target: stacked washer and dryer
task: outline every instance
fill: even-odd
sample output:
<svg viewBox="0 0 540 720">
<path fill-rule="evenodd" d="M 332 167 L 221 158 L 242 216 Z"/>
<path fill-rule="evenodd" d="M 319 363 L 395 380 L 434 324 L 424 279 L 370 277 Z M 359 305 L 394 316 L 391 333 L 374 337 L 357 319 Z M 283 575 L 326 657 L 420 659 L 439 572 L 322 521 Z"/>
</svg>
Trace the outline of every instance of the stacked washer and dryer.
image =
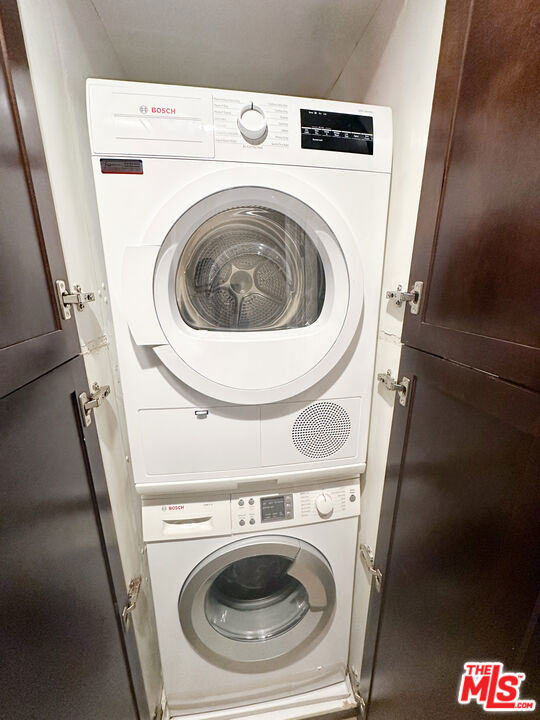
<svg viewBox="0 0 540 720">
<path fill-rule="evenodd" d="M 391 164 L 391 110 L 348 103 L 230 91 L 90 79 L 86 90 L 95 181 L 134 477 L 142 502 L 143 532 L 147 545 L 166 698 L 171 717 L 202 719 L 312 716 L 354 705 L 346 672 L 360 502 L 359 477 L 365 465 Z"/>
</svg>

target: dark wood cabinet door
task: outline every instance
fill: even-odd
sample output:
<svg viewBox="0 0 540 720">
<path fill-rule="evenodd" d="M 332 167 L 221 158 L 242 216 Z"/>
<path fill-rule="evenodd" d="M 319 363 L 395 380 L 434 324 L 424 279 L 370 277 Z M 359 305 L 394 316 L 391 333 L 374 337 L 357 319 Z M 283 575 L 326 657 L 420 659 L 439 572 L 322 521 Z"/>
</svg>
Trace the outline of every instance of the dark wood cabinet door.
<svg viewBox="0 0 540 720">
<path fill-rule="evenodd" d="M 125 627 L 120 617 L 127 595 L 95 424 L 83 428 L 77 403 L 80 392 L 89 391 L 74 320 L 63 321 L 56 296 L 55 279 L 67 279 L 32 90 L 16 0 L 0 0 L 0 398 L 0 534 L 4 550 L 0 564 L 2 591 L 0 595 L 0 716 L 16 720 L 55 720 L 59 718 L 135 720 L 149 716 L 133 626 Z"/>
<path fill-rule="evenodd" d="M 76 355 L 80 351 L 74 320 L 63 321 L 56 297 L 55 279 L 67 280 L 45 160 L 17 8 L 16 0 L 0 0 L 0 290 L 0 396 L 30 381 Z"/>
<path fill-rule="evenodd" d="M 140 718 L 135 703 L 137 688 L 126 659 L 126 647 L 118 606 L 125 601 L 125 583 L 119 578 L 120 596 L 115 588 L 115 578 L 121 570 L 104 479 L 94 472 L 94 428 L 83 431 L 78 415 L 77 396 L 85 382 L 83 360 L 79 356 L 0 400 L 0 457 L 2 468 L 0 483 L 1 522 L 0 534 L 3 550 L 0 560 L 1 591 L 0 596 L 0 676 L 1 716 L 13 720 L 55 720 L 59 718 L 133 720 Z M 146 700 L 139 694 L 142 702 L 148 716 Z"/>
<path fill-rule="evenodd" d="M 535 0 L 448 0 L 441 48 L 410 280 L 424 282 L 424 293 L 419 315 L 405 314 L 403 343 L 540 390 L 540 314 L 537 301 L 540 270 L 540 132 L 540 42 L 540 4 Z"/>
<path fill-rule="evenodd" d="M 411 378 L 412 390 L 407 408 L 396 402 L 375 563 L 383 572 L 382 595 L 372 588 L 362 676 L 362 693 L 369 701 L 368 720 L 450 720 L 485 716 L 484 710 L 476 704 L 460 706 L 457 699 L 460 678 L 466 661 L 502 661 L 508 670 L 528 673 L 520 694 L 523 698 L 540 700 L 538 637 L 540 496 L 538 489 L 540 458 L 540 394 L 471 369 L 413 349 L 404 348 L 399 375 Z"/>
</svg>

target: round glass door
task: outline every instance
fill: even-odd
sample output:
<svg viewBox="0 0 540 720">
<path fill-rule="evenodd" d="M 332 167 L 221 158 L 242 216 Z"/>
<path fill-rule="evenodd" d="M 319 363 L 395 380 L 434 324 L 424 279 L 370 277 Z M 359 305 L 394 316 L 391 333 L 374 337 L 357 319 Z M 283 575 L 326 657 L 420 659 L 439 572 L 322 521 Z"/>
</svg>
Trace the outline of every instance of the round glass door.
<svg viewBox="0 0 540 720">
<path fill-rule="evenodd" d="M 281 174 L 280 184 L 291 193 L 271 187 L 236 184 L 245 173 L 229 171 L 219 182 L 231 186 L 205 195 L 174 217 L 172 206 L 160 224 L 169 228 L 156 254 L 152 282 L 153 310 L 160 331 L 154 349 L 161 362 L 186 385 L 210 397 L 238 404 L 272 403 L 297 394 L 325 376 L 343 356 L 358 330 L 363 306 L 362 268 L 355 239 L 344 219 L 313 190 Z M 274 172 L 257 168 L 257 176 Z M 203 189 L 193 189 L 194 198 Z M 157 244 L 160 232 L 152 236 Z"/>
<path fill-rule="evenodd" d="M 186 637 L 197 651 L 217 664 L 229 667 L 268 661 L 286 662 L 291 656 L 296 656 L 321 638 L 328 626 L 335 608 L 335 585 L 332 571 L 326 559 L 316 548 L 302 541 L 287 537 L 265 536 L 233 542 L 210 555 L 194 569 L 185 582 L 178 600 L 179 619 Z"/>
<path fill-rule="evenodd" d="M 299 622 L 309 610 L 309 598 L 305 587 L 287 572 L 292 563 L 289 558 L 275 555 L 254 556 L 234 561 L 221 572 L 212 583 L 206 596 L 205 613 L 208 621 L 215 630 L 228 638 L 241 641 L 260 641 L 275 637 L 287 632 Z"/>
<path fill-rule="evenodd" d="M 210 217 L 189 238 L 181 255 L 176 280 L 176 293 L 179 310 L 184 322 L 195 329 L 230 331 L 278 330 L 303 327 L 313 324 L 319 316 L 324 302 L 325 288 L 324 270 L 320 256 L 312 240 L 298 224 L 284 213 L 267 207 L 248 206 L 231 208 Z"/>
</svg>

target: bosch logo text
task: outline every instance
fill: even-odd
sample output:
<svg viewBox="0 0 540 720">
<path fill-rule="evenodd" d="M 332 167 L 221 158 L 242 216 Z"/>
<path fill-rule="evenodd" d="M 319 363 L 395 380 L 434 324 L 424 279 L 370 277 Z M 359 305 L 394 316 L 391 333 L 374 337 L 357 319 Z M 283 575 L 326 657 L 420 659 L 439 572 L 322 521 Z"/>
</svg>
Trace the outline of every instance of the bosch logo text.
<svg viewBox="0 0 540 720">
<path fill-rule="evenodd" d="M 151 113 L 154 114 L 165 114 L 172 115 L 176 114 L 176 109 L 171 107 L 151 107 Z"/>
<path fill-rule="evenodd" d="M 173 107 L 163 107 L 153 106 L 149 107 L 145 105 L 141 105 L 139 108 L 139 112 L 142 114 L 148 114 L 146 113 L 154 114 L 158 114 L 175 115 L 177 110 Z"/>
<path fill-rule="evenodd" d="M 186 506 L 182 505 L 170 505 L 165 507 L 165 509 L 170 510 L 184 510 Z"/>
</svg>

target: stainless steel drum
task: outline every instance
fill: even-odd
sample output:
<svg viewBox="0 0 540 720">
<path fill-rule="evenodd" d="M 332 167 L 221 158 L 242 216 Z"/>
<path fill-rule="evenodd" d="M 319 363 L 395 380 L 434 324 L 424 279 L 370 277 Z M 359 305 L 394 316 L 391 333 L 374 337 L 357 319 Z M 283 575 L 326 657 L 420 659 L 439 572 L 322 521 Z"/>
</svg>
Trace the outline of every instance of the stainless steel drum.
<svg viewBox="0 0 540 720">
<path fill-rule="evenodd" d="M 324 299 L 325 289 L 323 266 L 318 252 L 310 238 L 298 224 L 281 212 L 261 207 L 238 207 L 221 212 L 208 219 L 191 235 L 181 255 L 176 278 L 176 290 L 178 306 L 184 322 L 196 329 L 230 331 L 271 330 L 302 327 L 312 324 L 320 314 Z"/>
</svg>

